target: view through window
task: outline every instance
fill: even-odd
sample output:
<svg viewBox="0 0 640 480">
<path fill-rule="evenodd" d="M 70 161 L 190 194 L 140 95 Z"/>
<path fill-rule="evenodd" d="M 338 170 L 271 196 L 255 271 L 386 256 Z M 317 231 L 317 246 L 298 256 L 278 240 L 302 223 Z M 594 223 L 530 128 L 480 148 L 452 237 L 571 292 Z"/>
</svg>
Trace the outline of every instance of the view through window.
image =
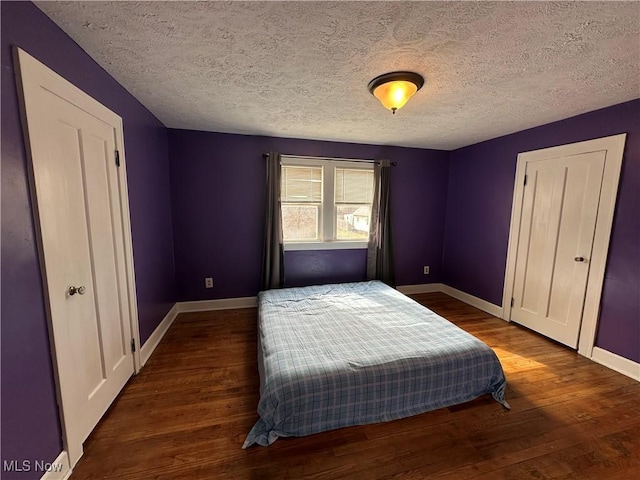
<svg viewBox="0 0 640 480">
<path fill-rule="evenodd" d="M 281 193 L 284 241 L 320 241 L 320 226 L 323 186 L 323 167 L 288 166 L 282 166 L 282 191 Z"/>
<path fill-rule="evenodd" d="M 368 170 L 340 168 L 336 167 L 335 174 L 336 240 L 361 240 L 368 241 L 371 207 L 373 196 L 373 170 Z"/>
</svg>

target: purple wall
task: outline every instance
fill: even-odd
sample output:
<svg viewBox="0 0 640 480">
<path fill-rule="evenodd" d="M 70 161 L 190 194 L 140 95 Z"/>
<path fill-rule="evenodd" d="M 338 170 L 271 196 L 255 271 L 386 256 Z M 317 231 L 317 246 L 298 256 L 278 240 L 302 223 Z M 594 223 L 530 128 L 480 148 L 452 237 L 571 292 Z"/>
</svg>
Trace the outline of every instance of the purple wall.
<svg viewBox="0 0 640 480">
<path fill-rule="evenodd" d="M 256 295 L 260 288 L 264 213 L 265 166 L 262 154 L 273 150 L 288 154 L 353 158 L 388 158 L 398 163 L 392 170 L 392 208 L 396 256 L 396 280 L 399 285 L 439 282 L 440 278 L 448 164 L 448 153 L 443 151 L 241 135 L 169 130 L 169 153 L 171 172 L 175 257 L 179 300 L 198 300 Z M 363 250 L 330 250 L 326 251 L 285 252 L 286 285 L 305 285 L 330 281 L 357 281 L 365 278 L 365 254 Z M 204 289 L 204 279 L 207 275 L 214 277 L 215 288 L 211 290 Z M 431 265 L 431 274 L 425 277 L 422 272 L 423 265 Z"/>
<path fill-rule="evenodd" d="M 291 287 L 318 284 L 351 282 L 366 281 L 366 271 L 367 253 L 366 249 L 351 250 L 309 251 L 291 251 L 285 252 L 285 263 L 286 285 Z"/>
<path fill-rule="evenodd" d="M 640 215 L 637 210 L 640 205 L 640 99 L 621 104 L 456 150 L 451 152 L 443 261 L 445 283 L 495 304 L 501 305 L 517 153 L 597 138 L 627 132 L 627 138 L 605 279 L 597 340 L 597 346 L 640 363 Z"/>
<path fill-rule="evenodd" d="M 123 118 L 131 212 L 141 338 L 145 341 L 175 301 L 175 280 L 173 260 L 166 130 L 162 124 L 87 55 L 31 2 L 1 2 L 2 80 L 1 175 L 2 275 L 1 312 L 2 344 L 2 460 L 36 460 L 52 461 L 61 451 L 62 446 L 41 280 L 27 177 L 27 162 L 18 107 L 11 46 L 19 46 L 117 113 Z M 15 474 L 10 478 L 40 478 L 41 472 L 21 475 Z"/>
</svg>

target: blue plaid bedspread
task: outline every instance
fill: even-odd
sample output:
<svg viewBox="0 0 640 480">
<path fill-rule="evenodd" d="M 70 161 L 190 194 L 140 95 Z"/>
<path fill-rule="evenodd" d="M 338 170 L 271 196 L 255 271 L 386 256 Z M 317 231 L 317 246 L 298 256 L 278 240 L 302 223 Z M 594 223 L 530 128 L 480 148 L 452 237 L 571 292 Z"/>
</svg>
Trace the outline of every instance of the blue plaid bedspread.
<svg viewBox="0 0 640 480">
<path fill-rule="evenodd" d="M 493 350 L 481 341 L 406 296 L 378 281 L 359 283 L 328 285 L 265 291 L 259 294 L 259 342 L 260 398 L 258 406 L 259 419 L 247 436 L 243 449 L 253 444 L 270 445 L 279 437 L 302 436 L 342 427 L 388 421 L 468 401 L 488 393 L 509 409 L 504 397 L 506 382 L 501 365 Z"/>
</svg>

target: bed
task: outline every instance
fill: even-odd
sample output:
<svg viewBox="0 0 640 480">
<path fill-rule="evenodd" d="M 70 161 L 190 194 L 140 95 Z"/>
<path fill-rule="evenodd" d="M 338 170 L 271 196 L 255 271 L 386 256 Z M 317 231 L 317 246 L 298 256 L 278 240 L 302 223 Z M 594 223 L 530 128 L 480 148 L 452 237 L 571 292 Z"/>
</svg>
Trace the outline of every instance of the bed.
<svg viewBox="0 0 640 480">
<path fill-rule="evenodd" d="M 484 394 L 491 394 L 496 401 L 509 408 L 504 396 L 506 381 L 501 365 L 492 349 L 478 339 L 399 292 L 378 281 L 263 291 L 259 295 L 258 363 L 260 379 L 259 419 L 248 434 L 243 449 L 255 444 L 268 446 L 280 437 L 304 436 L 341 427 L 389 421 L 472 400 Z"/>
</svg>

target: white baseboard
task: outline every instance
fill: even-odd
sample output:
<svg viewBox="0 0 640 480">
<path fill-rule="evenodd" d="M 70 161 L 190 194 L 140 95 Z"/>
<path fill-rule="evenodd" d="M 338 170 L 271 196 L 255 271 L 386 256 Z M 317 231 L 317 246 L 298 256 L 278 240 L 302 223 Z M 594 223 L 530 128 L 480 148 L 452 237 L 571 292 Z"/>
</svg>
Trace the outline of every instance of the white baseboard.
<svg viewBox="0 0 640 480">
<path fill-rule="evenodd" d="M 201 301 L 179 302 L 172 307 L 151 335 L 140 349 L 140 358 L 141 366 L 144 366 L 162 339 L 177 317 L 179 313 L 194 312 L 239 308 L 254 307 L 257 305 L 257 297 L 245 297 L 239 298 Z"/>
<path fill-rule="evenodd" d="M 491 303 L 442 283 L 433 283 L 431 284 L 424 284 L 406 285 L 398 286 L 397 290 L 404 294 L 434 293 L 435 292 L 444 293 L 463 302 L 475 307 L 501 319 L 503 312 L 502 307 Z"/>
<path fill-rule="evenodd" d="M 442 292 L 450 296 L 499 318 L 502 318 L 503 312 L 503 308 L 501 307 L 467 293 L 443 284 Z"/>
<path fill-rule="evenodd" d="M 140 349 L 140 358 L 141 366 L 144 366 L 170 327 L 173 323 L 179 312 L 178 305 L 176 303 L 169 311 L 151 335 Z"/>
<path fill-rule="evenodd" d="M 640 381 L 640 364 L 628 359 L 608 351 L 596 346 L 593 350 L 591 359 L 596 362 L 602 365 L 629 377 L 637 381 Z"/>
<path fill-rule="evenodd" d="M 503 317 L 503 308 L 462 291 L 441 283 L 435 283 L 433 284 L 411 285 L 398 286 L 397 290 L 405 294 L 429 293 L 438 292 L 444 293 L 463 302 L 475 307 L 499 318 Z M 598 347 L 594 347 L 591 360 L 631 378 L 640 382 L 640 364 L 603 349 Z"/>
<path fill-rule="evenodd" d="M 257 303 L 257 297 L 242 297 L 225 299 L 198 301 L 180 302 L 175 305 L 160 325 L 141 349 L 141 359 L 144 364 L 178 313 L 256 307 Z M 496 317 L 502 318 L 504 308 L 442 283 L 432 283 L 397 286 L 397 290 L 404 294 L 432 293 L 437 292 L 444 293 L 463 302 L 475 307 Z M 640 364 L 597 347 L 593 351 L 592 360 L 632 378 L 640 381 Z M 145 356 L 145 349 L 158 332 L 158 338 Z M 169 322 L 167 317 L 173 312 L 173 316 Z M 169 323 L 162 329 L 161 327 L 168 321 Z"/>
<path fill-rule="evenodd" d="M 446 293 L 447 295 L 479 309 L 496 317 L 502 318 L 502 307 L 486 301 L 450 286 L 443 283 L 426 283 L 419 285 L 401 285 L 397 287 L 398 291 L 407 295 L 411 295 L 415 293 L 431 293 L 435 292 Z"/>
<path fill-rule="evenodd" d="M 241 308 L 257 307 L 257 297 L 253 297 L 246 297 L 223 299 L 214 300 L 196 301 L 181 302 L 177 303 L 178 313 L 195 312 Z"/>
<path fill-rule="evenodd" d="M 69 458 L 67 452 L 63 451 L 50 465 L 45 465 L 50 468 L 42 475 L 41 480 L 66 480 L 71 476 L 72 470 L 69 462 Z M 31 468 L 36 468 L 33 464 Z"/>
<path fill-rule="evenodd" d="M 421 284 L 405 285 L 397 286 L 396 289 L 402 293 L 406 295 L 413 294 L 443 292 L 443 283 L 432 283 L 430 284 Z"/>
</svg>

